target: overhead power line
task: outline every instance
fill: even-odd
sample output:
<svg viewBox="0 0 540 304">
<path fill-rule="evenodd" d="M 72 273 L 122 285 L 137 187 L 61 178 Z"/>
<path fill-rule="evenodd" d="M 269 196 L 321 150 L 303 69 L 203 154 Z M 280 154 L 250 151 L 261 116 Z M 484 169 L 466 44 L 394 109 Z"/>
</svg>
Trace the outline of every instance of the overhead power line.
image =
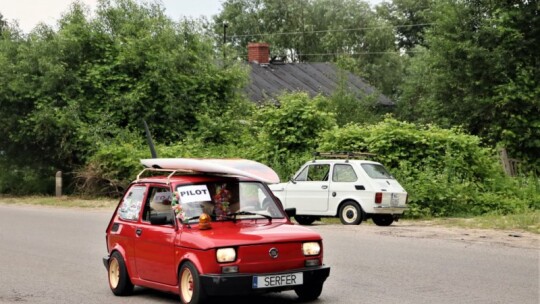
<svg viewBox="0 0 540 304">
<path fill-rule="evenodd" d="M 367 27 L 354 28 L 346 29 L 323 30 L 311 31 L 303 31 L 285 32 L 269 33 L 253 34 L 231 35 L 231 38 L 242 37 L 268 36 L 275 35 L 296 35 L 300 34 L 319 33 L 342 32 L 346 32 L 366 30 L 377 29 L 393 28 L 416 27 L 433 25 L 436 23 L 423 23 L 419 24 L 405 25 L 389 26 Z"/>
<path fill-rule="evenodd" d="M 311 53 L 302 54 L 300 53 L 296 55 L 298 56 L 327 56 L 346 55 L 351 56 L 358 55 L 379 54 L 389 54 L 416 53 L 423 53 L 426 51 L 381 51 L 379 52 L 361 52 L 347 53 L 343 52 L 339 53 Z"/>
</svg>

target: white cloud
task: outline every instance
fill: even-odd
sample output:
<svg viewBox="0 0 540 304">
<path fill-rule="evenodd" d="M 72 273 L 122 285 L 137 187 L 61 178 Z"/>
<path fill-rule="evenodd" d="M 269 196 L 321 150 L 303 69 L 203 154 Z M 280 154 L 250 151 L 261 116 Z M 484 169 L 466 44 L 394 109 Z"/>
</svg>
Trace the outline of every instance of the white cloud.
<svg viewBox="0 0 540 304">
<path fill-rule="evenodd" d="M 0 0 L 0 13 L 10 22 L 17 21 L 21 29 L 26 33 L 30 32 L 39 22 L 43 22 L 54 27 L 63 13 L 67 12 L 71 3 L 76 0 Z M 166 9 L 166 13 L 175 20 L 182 16 L 198 17 L 202 15 L 209 17 L 213 15 L 218 14 L 225 0 L 158 0 L 163 4 Z M 93 10 L 97 5 L 98 0 L 78 0 L 88 6 Z M 382 0 L 367 0 L 373 5 L 382 2 Z M 152 0 L 138 0 L 141 1 L 154 1 Z"/>
<path fill-rule="evenodd" d="M 56 25 L 56 23 L 62 14 L 66 12 L 73 1 L 71 0 L 42 0 L 38 1 L 34 0 L 0 0 L 0 13 L 10 22 L 16 21 L 22 30 L 27 33 L 33 29 L 40 21 L 50 25 Z M 87 5 L 92 9 L 97 6 L 97 0 L 78 0 Z"/>
</svg>

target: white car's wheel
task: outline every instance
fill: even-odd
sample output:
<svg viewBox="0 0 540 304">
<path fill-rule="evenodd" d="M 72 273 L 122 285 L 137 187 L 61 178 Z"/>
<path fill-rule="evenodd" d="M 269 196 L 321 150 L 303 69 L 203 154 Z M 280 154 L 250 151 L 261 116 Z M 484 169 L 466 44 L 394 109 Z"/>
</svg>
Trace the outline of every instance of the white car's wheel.
<svg viewBox="0 0 540 304">
<path fill-rule="evenodd" d="M 394 218 L 392 215 L 388 214 L 376 214 L 371 216 L 374 223 L 378 226 L 389 226 L 393 223 L 394 219 Z"/>
<path fill-rule="evenodd" d="M 316 218 L 312 216 L 309 216 L 295 215 L 295 220 L 301 225 L 310 225 L 314 222 Z"/>
<path fill-rule="evenodd" d="M 349 201 L 351 202 L 345 202 L 341 207 L 339 211 L 339 217 L 342 224 L 347 225 L 357 225 L 361 223 L 363 218 L 363 212 L 360 206 L 355 202 Z"/>
</svg>

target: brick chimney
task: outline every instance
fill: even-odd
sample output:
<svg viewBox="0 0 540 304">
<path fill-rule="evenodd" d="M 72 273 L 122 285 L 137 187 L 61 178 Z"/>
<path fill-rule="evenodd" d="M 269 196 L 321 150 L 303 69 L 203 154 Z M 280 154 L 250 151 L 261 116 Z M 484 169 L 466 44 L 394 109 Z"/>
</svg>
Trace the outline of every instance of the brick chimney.
<svg viewBox="0 0 540 304">
<path fill-rule="evenodd" d="M 250 63 L 255 62 L 261 64 L 268 64 L 269 62 L 269 44 L 265 43 L 248 43 L 248 62 Z"/>
</svg>

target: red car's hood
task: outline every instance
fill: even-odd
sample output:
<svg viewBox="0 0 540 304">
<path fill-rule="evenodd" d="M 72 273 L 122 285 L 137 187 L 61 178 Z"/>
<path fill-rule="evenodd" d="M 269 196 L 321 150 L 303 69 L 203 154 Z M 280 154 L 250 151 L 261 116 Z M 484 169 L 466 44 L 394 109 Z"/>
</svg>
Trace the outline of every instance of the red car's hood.
<svg viewBox="0 0 540 304">
<path fill-rule="evenodd" d="M 223 222 L 213 222 L 210 230 L 199 230 L 196 224 L 192 229 L 185 226 L 182 229 L 178 246 L 201 249 L 204 250 L 219 247 L 225 247 L 271 243 L 278 243 L 322 240 L 319 234 L 307 228 L 300 226 L 282 222 L 270 223 L 261 220 L 253 221 L 241 220 L 235 223 L 231 221 Z"/>
</svg>

